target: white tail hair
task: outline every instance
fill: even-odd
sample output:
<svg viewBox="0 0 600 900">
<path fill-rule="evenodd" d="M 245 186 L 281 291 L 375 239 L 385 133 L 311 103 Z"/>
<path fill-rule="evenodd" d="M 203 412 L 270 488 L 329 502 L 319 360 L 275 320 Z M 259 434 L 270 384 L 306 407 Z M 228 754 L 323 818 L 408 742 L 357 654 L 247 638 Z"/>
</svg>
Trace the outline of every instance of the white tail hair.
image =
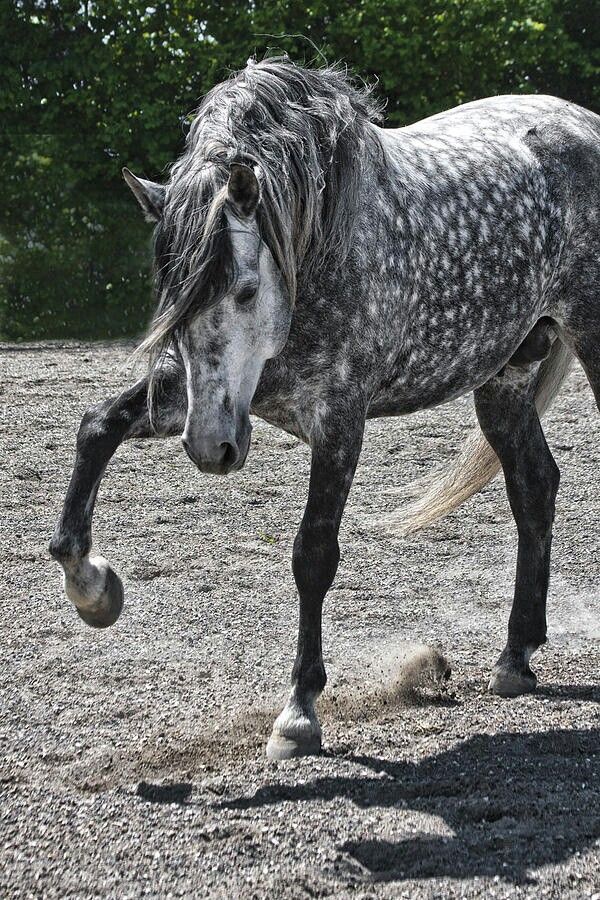
<svg viewBox="0 0 600 900">
<path fill-rule="evenodd" d="M 422 480 L 420 485 L 424 492 L 416 499 L 387 517 L 384 524 L 394 532 L 405 535 L 422 529 L 453 511 L 490 482 L 501 469 L 500 461 L 482 433 L 478 429 L 468 437 L 460 453 L 449 470 L 443 470 Z M 541 417 L 551 404 L 570 369 L 573 358 L 572 353 L 560 340 L 555 340 L 548 357 L 539 366 L 535 393 L 537 410 Z"/>
</svg>

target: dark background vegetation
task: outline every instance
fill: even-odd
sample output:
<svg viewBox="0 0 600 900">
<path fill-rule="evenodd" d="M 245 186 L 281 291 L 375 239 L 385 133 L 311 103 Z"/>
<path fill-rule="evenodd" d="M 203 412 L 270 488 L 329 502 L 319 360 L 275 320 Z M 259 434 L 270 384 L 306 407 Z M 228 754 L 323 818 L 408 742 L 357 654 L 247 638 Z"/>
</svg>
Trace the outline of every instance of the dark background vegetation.
<svg viewBox="0 0 600 900">
<path fill-rule="evenodd" d="M 225 0 L 216 2 L 104 0 L 86 3 L 67 0 L 0 0 L 0 170 L 0 338 L 11 339 L 54 337 L 111 337 L 137 334 L 143 327 L 153 304 L 149 280 L 150 232 L 119 174 L 123 164 L 145 176 L 159 181 L 181 148 L 190 114 L 204 93 L 252 56 L 284 50 L 297 60 L 342 60 L 367 80 L 378 78 L 377 92 L 387 100 L 388 125 L 403 125 L 458 103 L 500 92 L 547 92 L 567 98 L 600 112 L 600 17 L 598 0 L 311 0 Z"/>
</svg>

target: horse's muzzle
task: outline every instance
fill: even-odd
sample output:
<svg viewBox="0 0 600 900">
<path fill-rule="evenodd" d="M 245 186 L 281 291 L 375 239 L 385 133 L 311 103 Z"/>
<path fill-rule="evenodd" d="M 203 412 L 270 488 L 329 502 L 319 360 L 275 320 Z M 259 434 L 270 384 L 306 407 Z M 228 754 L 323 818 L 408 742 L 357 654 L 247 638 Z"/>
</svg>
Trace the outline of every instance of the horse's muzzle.
<svg viewBox="0 0 600 900">
<path fill-rule="evenodd" d="M 186 432 L 182 437 L 182 444 L 189 458 L 201 472 L 210 474 L 225 475 L 242 468 L 245 462 L 248 453 L 250 441 L 250 429 L 238 441 L 233 435 L 221 441 L 218 436 L 211 439 L 205 437 L 196 441 L 192 440 Z"/>
</svg>

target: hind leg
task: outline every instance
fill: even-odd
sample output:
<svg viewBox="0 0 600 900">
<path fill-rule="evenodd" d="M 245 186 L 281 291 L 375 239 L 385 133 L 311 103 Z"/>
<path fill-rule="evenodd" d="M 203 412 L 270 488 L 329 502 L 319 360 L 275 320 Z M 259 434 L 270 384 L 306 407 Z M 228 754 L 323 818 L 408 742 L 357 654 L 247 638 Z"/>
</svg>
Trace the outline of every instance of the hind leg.
<svg viewBox="0 0 600 900">
<path fill-rule="evenodd" d="M 599 410 L 600 408 L 600 322 L 595 329 L 587 332 L 582 336 L 578 336 L 572 341 L 575 352 L 587 376 L 589 382 L 594 394 Z"/>
<path fill-rule="evenodd" d="M 495 377 L 475 392 L 476 411 L 483 433 L 495 451 L 503 467 L 508 497 L 518 530 L 518 553 L 514 599 L 508 626 L 508 641 L 494 668 L 489 686 L 491 691 L 502 696 L 514 696 L 533 691 L 537 680 L 528 664 L 533 652 L 546 641 L 546 602 L 555 501 L 559 480 L 559 471 L 546 443 L 536 409 L 532 380 L 529 374 L 508 370 L 505 374 Z"/>
</svg>

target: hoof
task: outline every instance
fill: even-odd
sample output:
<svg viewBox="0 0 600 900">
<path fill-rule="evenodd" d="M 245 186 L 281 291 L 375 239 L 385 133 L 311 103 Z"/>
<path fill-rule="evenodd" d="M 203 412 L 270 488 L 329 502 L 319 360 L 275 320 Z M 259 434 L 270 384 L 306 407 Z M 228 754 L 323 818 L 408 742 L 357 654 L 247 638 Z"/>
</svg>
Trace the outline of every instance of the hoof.
<svg viewBox="0 0 600 900">
<path fill-rule="evenodd" d="M 272 760 L 286 760 L 304 756 L 319 755 L 321 751 L 321 735 L 314 735 L 307 740 L 300 740 L 296 738 L 289 738 L 273 732 L 267 744 L 266 751 L 267 757 Z"/>
<path fill-rule="evenodd" d="M 105 628 L 114 624 L 119 617 L 123 608 L 124 594 L 122 582 L 103 557 L 87 558 L 83 565 L 76 570 L 65 572 L 65 593 L 74 604 L 81 619 L 87 624 L 96 628 Z"/>
<path fill-rule="evenodd" d="M 304 756 L 320 754 L 321 748 L 321 729 L 315 713 L 312 698 L 305 697 L 303 702 L 299 701 L 294 690 L 285 707 L 275 722 L 272 733 L 266 748 L 267 758 L 274 760 L 284 760 Z"/>
<path fill-rule="evenodd" d="M 83 621 L 90 626 L 97 628 L 105 628 L 114 624 L 118 619 L 122 611 L 124 603 L 124 592 L 121 580 L 111 567 L 107 569 L 104 589 L 95 603 L 89 607 L 77 607 L 78 614 Z"/>
<path fill-rule="evenodd" d="M 503 669 L 498 669 L 493 672 L 487 689 L 492 693 L 499 696 L 508 698 L 534 692 L 536 688 L 537 678 L 530 669 L 526 672 L 520 672 Z"/>
</svg>

